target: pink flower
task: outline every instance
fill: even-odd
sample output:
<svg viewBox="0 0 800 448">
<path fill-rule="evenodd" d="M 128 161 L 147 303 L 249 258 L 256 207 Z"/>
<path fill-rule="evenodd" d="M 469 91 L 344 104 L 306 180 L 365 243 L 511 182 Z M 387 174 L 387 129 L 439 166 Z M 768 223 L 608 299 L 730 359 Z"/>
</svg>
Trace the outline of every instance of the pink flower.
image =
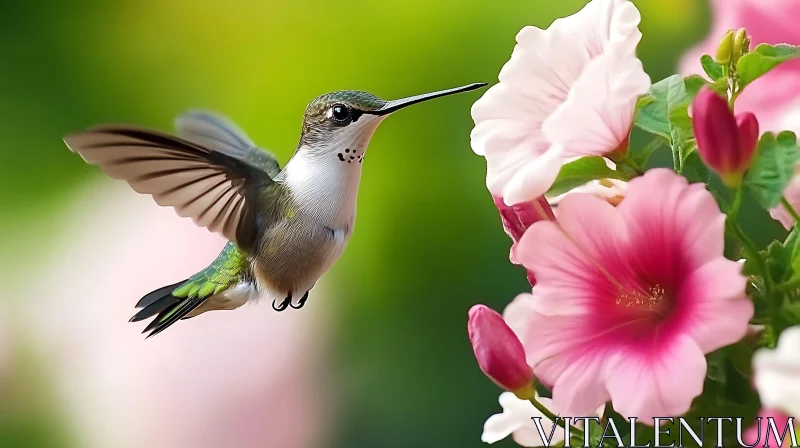
<svg viewBox="0 0 800 448">
<path fill-rule="evenodd" d="M 698 147 L 698 152 L 705 164 L 719 174 L 726 185 L 731 188 L 736 188 L 741 183 L 742 177 L 752 161 L 759 135 L 759 127 L 758 122 L 753 114 L 749 112 L 741 113 L 735 116 L 729 108 L 728 101 L 707 87 L 703 87 L 697 95 L 693 103 L 693 125 Z"/>
<path fill-rule="evenodd" d="M 683 74 L 703 74 L 699 58 L 704 54 L 714 55 L 721 38 L 728 29 L 746 28 L 751 38 L 751 48 L 761 43 L 777 44 L 781 42 L 800 46 L 800 29 L 797 25 L 797 17 L 800 17 L 800 3 L 796 0 L 711 0 L 713 24 L 707 38 L 699 45 L 685 54 L 681 61 L 680 70 Z M 800 133 L 800 60 L 796 59 L 780 65 L 746 88 L 736 101 L 736 112 L 752 112 L 757 116 L 763 130 L 777 132 L 789 129 Z"/>
<path fill-rule="evenodd" d="M 790 433 L 787 429 L 787 425 L 790 417 L 783 412 L 770 409 L 761 409 L 757 417 L 758 419 L 754 425 L 745 432 L 741 441 L 745 444 L 759 448 L 766 446 L 774 448 L 778 447 L 775 437 L 775 432 L 777 429 L 779 437 L 786 431 L 781 447 L 792 447 Z M 770 423 L 770 419 L 774 422 L 774 426 Z"/>
<path fill-rule="evenodd" d="M 515 334 L 507 325 L 499 314 L 484 305 L 475 305 L 469 310 L 468 329 L 469 337 L 478 363 L 482 371 L 499 386 L 508 391 L 517 393 L 526 390 L 532 390 L 533 374 L 532 369 L 526 364 L 526 355 L 521 343 Z"/>
<path fill-rule="evenodd" d="M 66 240 L 52 249 L 53 257 L 25 285 L 24 316 L 30 334 L 25 337 L 37 345 L 52 374 L 53 382 L 83 448 L 185 447 L 200 448 L 318 448 L 324 439 L 326 394 L 324 383 L 325 320 L 321 317 L 326 300 L 318 300 L 300 312 L 275 313 L 268 303 L 209 313 L 181 322 L 155 338 L 146 340 L 140 332 L 144 326 L 128 323 L 137 300 L 147 292 L 186 277 L 207 265 L 219 252 L 225 241 L 121 184 L 105 182 L 86 189 L 58 221 L 62 222 Z"/>
<path fill-rule="evenodd" d="M 616 208 L 593 195 L 573 194 L 565 198 L 556 211 L 556 222 L 537 222 L 523 235 L 518 252 L 523 265 L 535 274 L 538 282 L 530 294 L 516 300 L 513 308 L 525 313 L 525 326 L 517 319 L 508 318 L 512 328 L 522 334 L 528 361 L 540 381 L 552 388 L 554 405 L 566 415 L 586 415 L 608 399 L 622 415 L 651 422 L 654 416 L 676 416 L 687 411 L 694 397 L 701 394 L 707 366 L 704 354 L 743 338 L 754 309 L 745 294 L 746 279 L 741 273 L 741 264 L 723 258 L 725 217 L 702 184 L 689 185 L 684 178 L 667 169 L 654 169 L 631 181 L 625 199 Z"/>
<path fill-rule="evenodd" d="M 641 34 L 637 27 L 641 18 L 635 6 L 627 0 L 592 0 L 580 11 L 568 17 L 555 20 L 546 31 L 530 26 L 523 28 L 517 36 L 517 44 L 510 59 L 499 73 L 500 83 L 489 89 L 473 106 L 472 113 L 475 124 L 471 137 L 473 150 L 487 160 L 487 187 L 494 196 L 502 197 L 508 205 L 536 199 L 545 194 L 555 179 L 565 159 L 586 155 L 605 155 L 626 149 L 636 100 L 650 88 L 650 81 L 635 53 Z"/>
</svg>

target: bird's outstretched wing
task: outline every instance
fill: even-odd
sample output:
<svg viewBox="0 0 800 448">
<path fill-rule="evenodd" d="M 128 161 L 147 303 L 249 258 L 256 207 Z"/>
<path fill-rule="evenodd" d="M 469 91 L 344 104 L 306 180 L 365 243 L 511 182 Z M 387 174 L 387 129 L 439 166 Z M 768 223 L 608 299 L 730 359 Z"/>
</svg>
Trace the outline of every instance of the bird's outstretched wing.
<svg viewBox="0 0 800 448">
<path fill-rule="evenodd" d="M 191 110 L 175 119 L 175 125 L 179 136 L 243 161 L 266 172 L 273 178 L 280 172 L 280 166 L 275 156 L 271 153 L 259 147 L 240 129 L 230 120 L 223 116 L 210 111 L 200 110 Z"/>
<path fill-rule="evenodd" d="M 269 167 L 249 160 L 247 152 L 237 152 L 220 144 L 205 144 L 149 129 L 124 125 L 105 125 L 67 136 L 63 139 L 71 150 L 77 153 L 88 163 L 99 166 L 110 177 L 124 180 L 137 192 L 151 195 L 159 205 L 173 207 L 180 216 L 191 218 L 199 225 L 221 234 L 247 252 L 251 251 L 256 243 L 258 229 L 254 207 L 256 192 L 273 184 Z M 202 131 L 196 127 L 192 127 L 194 134 Z"/>
</svg>

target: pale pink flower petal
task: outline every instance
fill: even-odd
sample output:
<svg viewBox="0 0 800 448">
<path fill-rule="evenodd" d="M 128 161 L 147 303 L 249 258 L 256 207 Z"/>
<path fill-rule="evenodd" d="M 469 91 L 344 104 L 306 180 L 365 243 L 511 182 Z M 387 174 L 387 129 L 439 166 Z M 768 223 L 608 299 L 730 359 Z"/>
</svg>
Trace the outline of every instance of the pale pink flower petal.
<svg viewBox="0 0 800 448">
<path fill-rule="evenodd" d="M 651 84 L 649 76 L 644 72 L 642 64 L 638 59 L 610 51 L 592 60 L 572 87 L 565 102 L 542 123 L 542 131 L 547 140 L 564 148 L 564 157 L 584 155 L 604 155 L 627 146 L 636 99 L 647 92 Z"/>
<path fill-rule="evenodd" d="M 588 194 L 573 194 L 564 199 L 556 213 L 556 221 L 561 229 L 591 262 L 596 263 L 601 260 L 608 261 L 614 261 L 619 259 L 619 241 L 627 239 L 626 225 L 621 214 L 611 205 L 604 201 L 598 201 L 596 197 Z M 533 265 L 538 264 L 534 259 L 527 260 Z M 610 265 L 605 269 L 614 269 L 618 266 Z M 531 258 L 536 254 L 529 254 Z"/>
<path fill-rule="evenodd" d="M 754 312 L 753 303 L 744 295 L 747 279 L 741 274 L 742 264 L 725 259 L 717 259 L 702 266 L 687 277 L 683 286 L 686 295 L 716 299 L 696 301 L 690 334 L 704 353 L 708 353 L 729 344 L 730 335 L 734 335 L 738 332 L 743 333 L 737 339 L 743 338 L 753 327 L 742 327 L 741 322 L 750 318 Z"/>
<path fill-rule="evenodd" d="M 625 144 L 632 124 L 634 105 L 639 95 L 647 91 L 650 81 L 635 56 L 635 49 L 642 35 L 637 29 L 641 17 L 635 6 L 627 0 L 592 0 L 581 10 L 571 16 L 554 21 L 546 31 L 528 25 L 517 34 L 517 43 L 511 57 L 499 74 L 500 83 L 490 88 L 473 106 L 472 113 L 475 124 L 471 137 L 473 150 L 487 160 L 487 186 L 494 196 L 502 197 L 509 205 L 543 196 L 553 183 L 566 157 L 577 155 L 605 155 Z"/>
<path fill-rule="evenodd" d="M 605 379 L 615 409 L 626 418 L 635 417 L 643 422 L 651 422 L 654 417 L 677 416 L 687 412 L 694 398 L 702 393 L 707 367 L 704 354 L 690 336 L 679 336 L 667 342 L 654 337 L 651 341 L 653 348 L 647 351 L 633 350 L 620 351 L 608 360 Z"/>
<path fill-rule="evenodd" d="M 800 372 L 800 326 L 795 326 L 782 332 L 778 342 L 777 348 L 773 350 L 761 349 L 755 353 L 753 360 L 754 382 L 763 406 L 769 408 L 785 412 L 789 415 L 796 416 L 800 415 Z"/>
<path fill-rule="evenodd" d="M 595 351 L 577 354 L 574 350 L 564 354 L 563 358 L 571 360 L 565 365 L 557 367 L 561 370 L 552 388 L 553 399 L 559 408 L 564 410 L 565 415 L 576 416 L 583 416 L 600 404 L 606 403 L 611 397 L 604 382 L 602 373 L 605 367 L 607 354 L 601 351 Z M 545 370 L 551 366 L 547 366 L 544 362 L 540 369 Z M 586 340 L 585 344 L 592 345 L 592 341 Z M 552 364 L 558 364 L 555 359 Z M 594 374 L 586 374 L 590 371 Z"/>
<path fill-rule="evenodd" d="M 528 313 L 535 311 L 535 300 L 531 294 L 519 294 L 512 302 L 507 305 L 502 314 L 504 319 L 508 325 L 516 334 L 520 341 L 525 341 L 528 328 Z"/>
<path fill-rule="evenodd" d="M 519 242 L 519 261 L 530 271 L 534 272 L 537 279 L 536 309 L 539 313 L 554 314 L 582 314 L 587 313 L 592 302 L 594 291 L 593 284 L 604 280 L 598 273 L 592 261 L 583 256 L 579 248 L 559 228 L 554 222 L 540 222 L 531 227 Z M 558 208 L 563 209 L 563 205 Z"/>
<path fill-rule="evenodd" d="M 507 204 L 514 204 L 544 195 L 556 179 L 563 164 L 563 149 L 560 147 L 552 147 L 541 155 L 529 161 L 509 180 L 504 189 L 504 199 Z"/>
<path fill-rule="evenodd" d="M 653 416 L 673 416 L 685 413 L 694 398 L 701 393 L 706 370 L 705 353 L 743 338 L 754 309 L 745 295 L 746 280 L 741 274 L 741 264 L 723 258 L 724 217 L 709 192 L 700 184 L 689 186 L 684 178 L 667 169 L 655 169 L 630 182 L 626 198 L 616 208 L 593 195 L 571 194 L 556 209 L 556 222 L 536 222 L 520 240 L 518 252 L 523 265 L 534 273 L 538 282 L 524 304 L 506 311 L 526 312 L 527 324 L 514 323 L 524 331 L 523 345 L 537 378 L 553 388 L 554 405 L 575 416 L 611 399 L 613 405 L 627 417 L 638 417 L 651 424 Z M 509 321 L 519 322 L 522 318 L 508 316 Z"/>
</svg>

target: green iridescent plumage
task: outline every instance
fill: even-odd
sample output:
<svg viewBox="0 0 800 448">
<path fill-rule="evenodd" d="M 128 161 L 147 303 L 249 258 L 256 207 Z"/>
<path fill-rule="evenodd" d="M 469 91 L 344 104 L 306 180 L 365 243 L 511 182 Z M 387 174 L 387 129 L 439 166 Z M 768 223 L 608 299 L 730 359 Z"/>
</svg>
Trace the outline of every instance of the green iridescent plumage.
<svg viewBox="0 0 800 448">
<path fill-rule="evenodd" d="M 130 320 L 135 322 L 157 315 L 155 319 L 147 326 L 143 332 L 151 331 L 148 337 L 158 334 L 178 320 L 184 318 L 203 303 L 206 299 L 246 281 L 248 273 L 247 255 L 233 243 L 229 242 L 225 246 L 220 254 L 209 266 L 195 274 L 185 281 L 156 290 L 142 298 L 136 306 L 142 309 Z"/>
<path fill-rule="evenodd" d="M 190 277 L 187 281 L 173 291 L 172 295 L 179 298 L 205 298 L 222 291 L 234 285 L 238 284 L 247 268 L 247 255 L 230 242 L 225 245 L 221 253 L 209 266 Z"/>
</svg>

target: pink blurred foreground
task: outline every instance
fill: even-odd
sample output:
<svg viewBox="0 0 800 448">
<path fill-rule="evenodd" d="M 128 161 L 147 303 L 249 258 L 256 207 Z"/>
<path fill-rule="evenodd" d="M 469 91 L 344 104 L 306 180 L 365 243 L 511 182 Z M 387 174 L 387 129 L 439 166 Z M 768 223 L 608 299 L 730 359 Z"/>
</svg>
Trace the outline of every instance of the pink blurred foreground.
<svg viewBox="0 0 800 448">
<path fill-rule="evenodd" d="M 797 19 L 800 15 L 800 1 L 794 0 L 711 0 L 712 14 L 712 26 L 707 37 L 701 44 L 687 52 L 681 60 L 680 72 L 684 74 L 703 74 L 699 58 L 704 54 L 714 55 L 721 38 L 728 29 L 746 28 L 751 37 L 752 48 L 761 43 L 777 44 L 781 42 L 800 46 L 800 29 L 797 25 Z M 746 88 L 736 101 L 736 112 L 753 112 L 758 118 L 762 131 L 770 131 L 779 132 L 785 130 L 800 131 L 800 58 L 782 64 Z"/>
<path fill-rule="evenodd" d="M 44 265 L 25 308 L 33 340 L 38 341 L 77 434 L 81 446 L 92 448 L 174 447 L 300 448 L 321 446 L 325 431 L 324 360 L 328 338 L 321 318 L 325 300 L 319 287 L 304 310 L 275 313 L 267 303 L 211 313 L 181 322 L 160 335 L 147 340 L 140 333 L 146 323 L 128 324 L 137 300 L 151 290 L 184 279 L 212 261 L 225 241 L 175 214 L 171 209 L 159 207 L 148 197 L 135 194 L 122 183 L 104 182 L 89 186 L 58 222 L 65 222 L 63 245 L 53 248 L 54 259 Z"/>
</svg>

